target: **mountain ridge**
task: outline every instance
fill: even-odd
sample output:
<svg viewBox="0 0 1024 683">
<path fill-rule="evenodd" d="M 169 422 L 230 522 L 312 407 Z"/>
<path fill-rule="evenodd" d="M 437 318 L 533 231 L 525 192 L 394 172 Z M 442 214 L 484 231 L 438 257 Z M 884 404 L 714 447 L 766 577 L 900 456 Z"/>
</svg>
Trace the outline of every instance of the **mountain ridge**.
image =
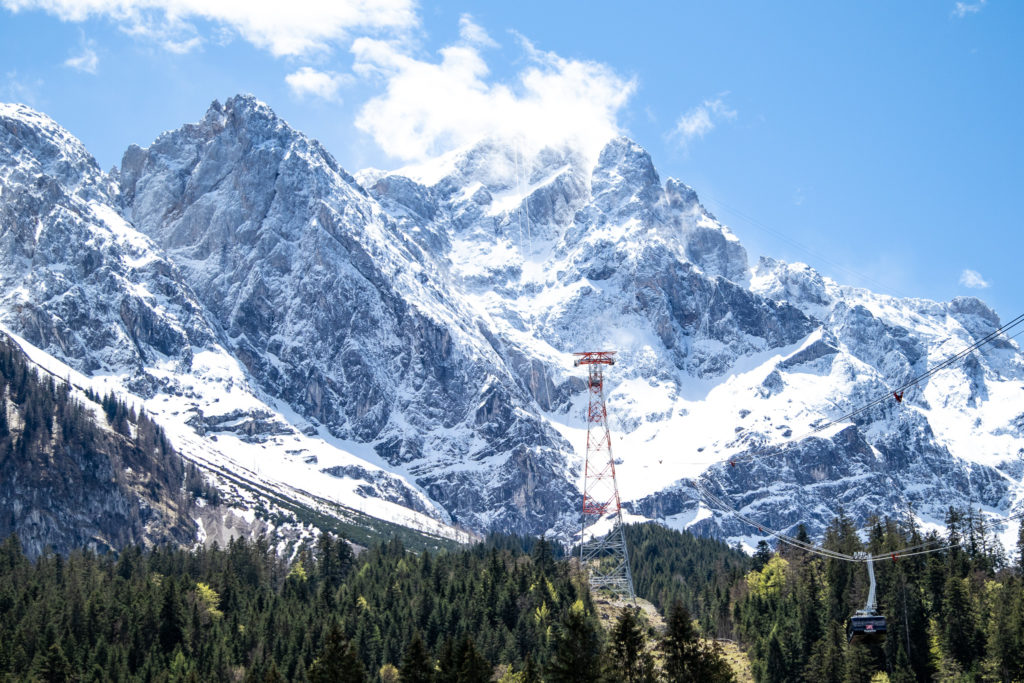
<svg viewBox="0 0 1024 683">
<path fill-rule="evenodd" d="M 140 296 L 117 321 L 107 310 L 91 310 L 83 319 L 109 320 L 137 350 L 136 355 L 98 357 L 38 332 L 26 338 L 88 371 L 133 368 L 121 386 L 154 403 L 170 402 L 175 393 L 198 392 L 187 421 L 166 411 L 170 435 L 210 444 L 220 425 L 245 422 L 266 466 L 284 479 L 351 477 L 350 496 L 361 486 L 444 523 L 570 538 L 577 525 L 585 388 L 569 353 L 598 346 L 618 349 L 620 362 L 610 374 L 609 409 L 618 438 L 620 489 L 631 514 L 753 545 L 759 536 L 727 516 L 713 516 L 685 482 L 700 475 L 737 508 L 791 531 L 800 520 L 818 534 L 840 504 L 868 514 L 913 508 L 923 522 L 941 522 L 941 505 L 980 501 L 995 518 L 1022 506 L 1024 438 L 1010 399 L 1024 386 L 1024 365 L 1015 342 L 1001 340 L 933 379 L 899 405 L 882 407 L 829 437 L 788 443 L 788 436 L 908 377 L 998 327 L 998 316 L 978 299 L 961 297 L 947 304 L 882 296 L 837 284 L 807 266 L 762 258 L 751 267 L 741 242 L 704 207 L 693 189 L 672 177 L 662 182 L 650 155 L 628 137 L 610 139 L 591 169 L 568 147 L 525 157 L 514 144 L 490 139 L 419 168 L 417 179 L 380 171 L 348 174 L 322 146 L 292 129 L 255 97 L 240 96 L 212 105 L 202 121 L 163 134 L 148 148 L 131 146 L 114 174 L 89 171 L 86 191 L 124 218 L 120 233 L 138 235 L 140 268 L 113 271 L 138 290 L 140 271 L 178 307 L 168 319 L 154 313 L 164 301 Z M 13 277 L 4 284 L 0 320 L 20 333 L 34 330 L 23 309 L 47 306 L 44 286 L 21 294 Z M 30 172 L 61 185 L 62 170 L 41 165 L 18 175 L 20 188 Z M 227 392 L 240 385 L 248 398 L 228 410 Z M 723 463 L 747 453 L 754 456 L 742 473 Z M 318 454 L 314 443 L 332 443 L 350 456 Z M 8 259 L 19 254 L 8 230 Z M 65 320 L 52 303 L 48 320 Z M 188 384 L 202 373 L 217 380 Z M 28 216 L 48 216 L 29 205 Z"/>
</svg>

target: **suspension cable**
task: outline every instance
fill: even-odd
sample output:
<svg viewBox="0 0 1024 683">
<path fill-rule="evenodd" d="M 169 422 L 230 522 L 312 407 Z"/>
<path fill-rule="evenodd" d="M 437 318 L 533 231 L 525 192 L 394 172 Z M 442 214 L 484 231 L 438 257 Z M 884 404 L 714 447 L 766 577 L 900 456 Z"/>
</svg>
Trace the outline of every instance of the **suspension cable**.
<svg viewBox="0 0 1024 683">
<path fill-rule="evenodd" d="M 723 511 L 752 526 L 777 538 L 787 544 L 805 551 L 835 560 L 864 563 L 870 560 L 874 561 L 897 560 L 901 558 L 934 553 L 959 547 L 967 543 L 966 539 L 954 543 L 938 538 L 924 541 L 914 545 L 881 553 L 856 556 L 820 547 L 768 527 L 748 517 L 729 505 L 720 497 L 712 493 L 696 479 L 688 479 L 689 483 L 697 490 L 700 498 Z M 1024 519 L 1024 511 L 1007 516 L 1004 520 Z M 939 547 L 922 549 L 937 543 L 947 543 Z"/>
<path fill-rule="evenodd" d="M 822 432 L 835 425 L 849 420 L 878 405 L 891 400 L 895 393 L 899 395 L 966 357 L 977 350 L 1024 323 L 1024 312 L 958 352 L 946 358 L 928 370 L 896 387 L 893 391 L 888 391 L 837 418 L 832 419 L 820 425 L 815 426 L 809 431 L 787 439 L 786 443 L 794 443 Z M 754 460 L 759 454 L 752 452 L 727 459 L 732 463 Z M 1024 332 L 1024 329 L 1007 338 L 1012 339 Z M 748 428 L 740 431 L 737 437 L 748 431 Z"/>
</svg>

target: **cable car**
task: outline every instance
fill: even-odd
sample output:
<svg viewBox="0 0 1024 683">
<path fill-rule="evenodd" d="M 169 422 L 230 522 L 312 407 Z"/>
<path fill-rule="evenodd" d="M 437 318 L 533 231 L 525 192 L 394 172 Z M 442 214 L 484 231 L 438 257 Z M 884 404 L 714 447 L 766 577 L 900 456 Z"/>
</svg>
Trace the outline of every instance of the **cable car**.
<svg viewBox="0 0 1024 683">
<path fill-rule="evenodd" d="M 864 609 L 856 611 L 849 619 L 847 627 L 848 643 L 867 642 L 874 642 L 883 639 L 887 630 L 885 617 L 876 611 L 876 582 L 873 567 L 873 556 L 868 555 L 867 562 L 870 584 L 868 598 Z"/>
<path fill-rule="evenodd" d="M 872 611 L 858 610 L 848 621 L 847 634 L 849 643 L 862 642 L 868 642 L 881 639 L 886 634 L 886 620 L 884 616 Z"/>
</svg>

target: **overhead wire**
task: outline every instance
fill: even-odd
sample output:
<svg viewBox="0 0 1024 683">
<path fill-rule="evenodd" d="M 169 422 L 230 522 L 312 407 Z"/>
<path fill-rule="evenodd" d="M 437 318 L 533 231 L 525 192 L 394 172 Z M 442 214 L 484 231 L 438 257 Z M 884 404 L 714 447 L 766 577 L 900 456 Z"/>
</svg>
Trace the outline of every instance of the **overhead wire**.
<svg viewBox="0 0 1024 683">
<path fill-rule="evenodd" d="M 948 357 L 931 368 L 875 398 L 840 416 L 813 427 L 811 431 L 795 437 L 788 437 L 785 443 L 793 443 L 818 434 L 838 424 L 848 421 L 874 407 L 895 398 L 900 403 L 905 392 L 966 357 L 1024 322 L 1024 314 L 1020 314 L 960 351 Z M 931 553 L 957 547 L 960 543 L 922 550 L 928 546 L 941 541 L 936 539 L 878 556 L 863 556 L 857 557 L 817 547 L 761 524 L 738 512 L 698 483 L 695 479 L 689 480 L 704 499 L 729 512 L 739 519 L 786 543 L 813 553 L 846 561 L 863 562 Z M 819 258 L 837 268 L 865 280 L 881 284 L 862 274 L 828 260 L 802 244 L 712 197 L 707 197 L 726 210 L 782 238 L 806 252 Z M 759 454 L 752 452 L 739 456 L 713 462 L 729 462 L 733 467 L 738 462 L 754 459 Z M 1006 517 L 1007 521 L 1024 516 L 1022 512 Z M 1022 330 L 1007 338 L 1012 339 L 1024 332 Z M 889 287 L 887 288 L 901 296 L 908 297 Z M 744 429 L 738 433 L 737 437 L 748 431 Z M 702 319 L 701 328 L 706 323 Z"/>
<path fill-rule="evenodd" d="M 819 547 L 764 525 L 744 515 L 700 484 L 697 479 L 689 479 L 700 498 L 763 532 L 772 536 L 787 544 L 817 555 L 844 561 L 865 563 L 934 553 L 962 546 L 966 541 L 961 541 L 932 548 L 927 547 L 944 541 L 938 538 L 880 554 L 860 554 L 856 556 Z M 787 442 L 792 443 L 820 433 L 837 424 L 850 420 L 872 408 L 894 398 L 901 403 L 905 392 L 945 369 L 951 366 L 1002 335 L 1012 339 L 1022 334 L 1022 330 L 1011 336 L 1006 333 L 1024 322 L 1024 313 L 1007 322 L 964 349 L 948 357 L 931 368 L 872 400 L 838 417 L 816 426 L 808 433 L 788 438 Z M 726 210 L 772 233 L 808 253 L 822 259 L 834 267 L 876 284 L 881 284 L 871 278 L 822 257 L 802 244 L 711 197 L 707 197 Z M 755 452 L 725 460 L 734 466 L 738 461 L 756 458 Z M 1024 511 L 1007 516 L 1004 520 L 1024 519 Z M 894 289 L 881 285 L 901 296 L 907 297 Z"/>
<path fill-rule="evenodd" d="M 846 561 L 865 562 L 869 559 L 893 559 L 931 553 L 958 547 L 962 542 L 925 550 L 919 549 L 940 541 L 929 541 L 897 550 L 881 556 L 857 557 L 817 547 L 764 525 L 744 515 L 703 486 L 695 479 L 689 479 L 691 483 L 702 498 L 744 522 L 788 544 L 819 555 Z M 955 363 L 1018 326 L 1024 322 L 1024 314 L 1021 314 L 979 339 L 969 346 L 948 357 L 925 372 L 898 386 L 893 392 L 889 392 L 841 416 L 816 427 L 812 431 L 798 437 L 790 438 L 788 442 L 796 442 L 818 433 L 836 424 L 846 421 L 891 398 L 893 394 L 903 392 Z M 728 460 L 734 467 L 736 462 L 754 458 L 755 453 Z M 1005 517 L 1006 521 L 1024 517 L 1024 511 Z M 1024 332 L 1021 330 L 1008 338 L 1013 339 Z"/>
<path fill-rule="evenodd" d="M 1024 322 L 1024 313 L 1015 318 L 959 352 L 947 358 L 925 372 L 898 386 L 894 389 L 858 408 L 815 428 L 812 433 L 820 432 L 835 424 L 846 421 L 879 404 L 892 398 L 893 394 L 900 394 L 966 357 L 976 350 L 989 343 L 1014 327 Z"/>
<path fill-rule="evenodd" d="M 833 426 L 848 421 L 874 407 L 892 400 L 897 393 L 900 397 L 908 390 L 970 355 L 970 354 L 1024 323 L 1024 312 L 976 341 L 969 346 L 939 362 L 935 366 L 907 381 L 842 415 L 815 426 L 810 430 L 797 436 L 787 438 L 786 443 L 794 443 L 823 432 Z M 752 452 L 727 459 L 731 464 L 753 460 L 762 454 Z M 1024 333 L 1023 329 L 1007 339 L 1012 339 Z M 744 429 L 737 433 L 737 438 L 749 430 Z"/>
<path fill-rule="evenodd" d="M 748 517 L 729 505 L 720 497 L 712 493 L 696 479 L 689 479 L 691 483 L 705 503 L 710 504 L 765 533 L 774 536 L 784 543 L 814 554 L 832 559 L 851 562 L 860 562 L 893 560 L 949 550 L 964 545 L 967 539 L 952 543 L 940 538 L 929 540 L 910 546 L 877 554 L 869 554 L 853 555 L 817 546 L 766 526 Z M 1007 516 L 1004 520 L 1024 519 L 1024 511 Z M 923 549 L 938 543 L 947 543 L 939 547 Z"/>
</svg>

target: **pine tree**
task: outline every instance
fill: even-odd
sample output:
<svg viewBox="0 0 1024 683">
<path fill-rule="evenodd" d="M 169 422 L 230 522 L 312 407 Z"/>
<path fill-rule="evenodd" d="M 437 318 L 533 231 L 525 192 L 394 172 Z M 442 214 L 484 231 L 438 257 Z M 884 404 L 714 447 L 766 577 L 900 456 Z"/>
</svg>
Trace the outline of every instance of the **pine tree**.
<svg viewBox="0 0 1024 683">
<path fill-rule="evenodd" d="M 776 630 L 773 630 L 768 640 L 764 666 L 766 681 L 773 683 L 782 683 L 789 679 L 789 672 L 787 659 L 783 650 L 782 643 Z"/>
<path fill-rule="evenodd" d="M 310 668 L 308 676 L 310 683 L 362 683 L 366 677 L 363 666 L 356 656 L 353 648 L 345 640 L 339 627 L 335 623 L 329 630 L 319 657 L 315 660 Z"/>
<path fill-rule="evenodd" d="M 966 670 L 974 658 L 976 644 L 974 640 L 975 635 L 974 620 L 970 598 L 964 585 L 964 580 L 952 575 L 946 580 L 946 599 L 941 623 L 942 629 L 942 639 L 945 651 Z"/>
<path fill-rule="evenodd" d="M 181 643 L 184 635 L 183 622 L 183 607 L 177 581 L 172 577 L 165 577 L 164 584 L 163 600 L 160 612 L 159 627 L 159 641 L 164 653 L 171 653 L 176 646 Z"/>
<path fill-rule="evenodd" d="M 531 554 L 535 564 L 543 573 L 548 574 L 552 573 L 554 562 L 554 554 L 550 543 L 541 537 L 535 544 Z"/>
<path fill-rule="evenodd" d="M 1024 575 L 1024 522 L 1023 520 L 1019 527 L 1018 533 L 1018 537 L 1016 545 L 1017 549 L 1017 562 L 1019 571 Z"/>
<path fill-rule="evenodd" d="M 420 632 L 416 631 L 406 650 L 399 668 L 399 680 L 403 683 L 434 683 L 434 667 L 432 659 L 423 641 Z"/>
<path fill-rule="evenodd" d="M 717 644 L 709 646 L 702 642 L 692 623 L 690 614 L 681 601 L 677 600 L 670 607 L 666 627 L 666 633 L 661 642 L 661 648 L 665 654 L 664 670 L 670 681 L 706 681 L 710 683 L 724 683 L 733 681 L 734 677 Z"/>
<path fill-rule="evenodd" d="M 772 552 L 767 542 L 763 539 L 758 541 L 757 548 L 753 557 L 753 571 L 760 571 L 772 557 Z"/>
<path fill-rule="evenodd" d="M 815 643 L 805 673 L 805 679 L 817 683 L 842 683 L 845 672 L 844 652 L 846 637 L 842 624 L 838 622 L 830 622 L 822 638 Z"/>
<path fill-rule="evenodd" d="M 623 608 L 612 630 L 608 647 L 608 678 L 618 681 L 639 682 L 655 681 L 655 671 L 653 655 L 646 648 L 646 639 L 642 626 L 633 608 L 627 606 Z"/>
<path fill-rule="evenodd" d="M 541 677 L 532 655 L 532 654 L 528 652 L 525 659 L 521 677 L 520 683 L 541 683 Z"/>
<path fill-rule="evenodd" d="M 870 683 L 873 674 L 872 659 L 867 646 L 860 644 L 852 644 L 848 646 L 846 660 L 844 683 Z"/>
<path fill-rule="evenodd" d="M 552 658 L 545 670 L 545 680 L 553 683 L 579 681 L 593 681 L 599 679 L 601 672 L 601 650 L 600 637 L 592 618 L 588 617 L 581 600 L 577 600 L 571 607 L 555 633 Z"/>
<path fill-rule="evenodd" d="M 280 673 L 275 662 L 272 662 L 270 666 L 267 670 L 262 679 L 262 683 L 286 683 L 286 680 Z"/>
<path fill-rule="evenodd" d="M 50 647 L 37 671 L 38 677 L 47 683 L 64 683 L 72 680 L 72 671 L 71 666 L 65 653 L 60 644 L 55 641 Z"/>
<path fill-rule="evenodd" d="M 458 672 L 458 682 L 463 683 L 487 683 L 492 678 L 493 668 L 488 660 L 478 650 L 472 637 L 467 634 L 460 648 L 460 662 Z"/>
</svg>

